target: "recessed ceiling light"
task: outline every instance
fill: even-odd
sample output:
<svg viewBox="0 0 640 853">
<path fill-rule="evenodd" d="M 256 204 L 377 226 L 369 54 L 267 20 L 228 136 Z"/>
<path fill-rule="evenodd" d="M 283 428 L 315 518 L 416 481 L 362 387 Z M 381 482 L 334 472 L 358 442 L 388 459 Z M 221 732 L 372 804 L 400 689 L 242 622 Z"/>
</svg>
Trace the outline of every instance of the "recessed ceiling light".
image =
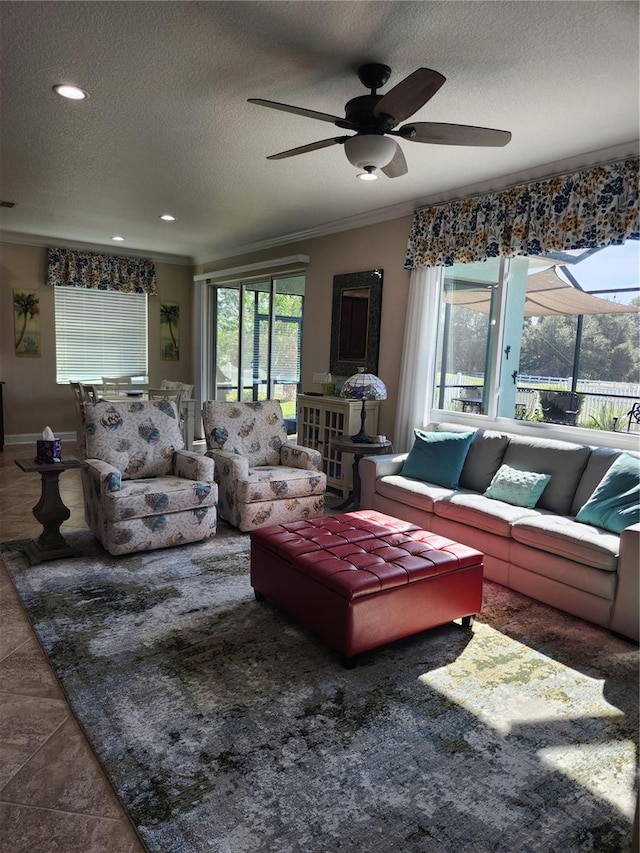
<svg viewBox="0 0 640 853">
<path fill-rule="evenodd" d="M 62 97 L 66 99 L 78 101 L 87 99 L 90 97 L 88 92 L 76 86 L 65 84 L 58 84 L 53 87 L 53 90 Z"/>
<path fill-rule="evenodd" d="M 110 238 L 114 241 L 124 241 L 124 237 L 117 235 Z"/>
<path fill-rule="evenodd" d="M 175 217 L 169 213 L 165 213 L 159 216 L 160 219 L 166 221 L 175 221 Z"/>
</svg>

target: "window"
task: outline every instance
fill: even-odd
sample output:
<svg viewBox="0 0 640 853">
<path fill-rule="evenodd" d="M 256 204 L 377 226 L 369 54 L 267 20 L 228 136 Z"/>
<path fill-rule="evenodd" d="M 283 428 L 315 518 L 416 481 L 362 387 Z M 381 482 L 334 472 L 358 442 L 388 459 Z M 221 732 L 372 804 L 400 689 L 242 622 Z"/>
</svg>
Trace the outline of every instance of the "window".
<svg viewBox="0 0 640 853">
<path fill-rule="evenodd" d="M 146 376 L 148 372 L 148 350 L 147 296 L 142 294 L 69 287 L 55 287 L 56 371 L 57 382 L 100 380 L 102 376 Z"/>
<path fill-rule="evenodd" d="M 639 294 L 640 243 L 632 241 L 600 250 L 579 250 L 542 257 L 523 257 L 455 265 L 445 268 L 441 287 L 433 407 L 437 409 L 610 431 L 637 430 L 638 425 L 629 420 L 630 409 L 640 399 Z"/>
</svg>

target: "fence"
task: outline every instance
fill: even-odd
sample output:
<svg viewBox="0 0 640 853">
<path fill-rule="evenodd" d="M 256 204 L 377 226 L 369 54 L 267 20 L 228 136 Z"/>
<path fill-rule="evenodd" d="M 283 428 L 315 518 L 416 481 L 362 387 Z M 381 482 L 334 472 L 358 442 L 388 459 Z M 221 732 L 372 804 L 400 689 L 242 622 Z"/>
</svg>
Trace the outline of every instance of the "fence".
<svg viewBox="0 0 640 853">
<path fill-rule="evenodd" d="M 629 424 L 629 413 L 633 405 L 640 400 L 640 385 L 634 383 L 608 382 L 597 380 L 578 380 L 576 390 L 581 398 L 580 410 L 576 420 L 577 426 L 595 429 L 626 431 Z M 530 376 L 519 374 L 514 417 L 519 419 L 532 420 L 544 420 L 539 391 L 547 390 L 569 391 L 571 387 L 571 377 Z M 449 377 L 445 391 L 444 409 L 452 411 L 461 409 L 460 398 L 465 396 L 460 389 L 467 387 L 481 388 L 483 381 L 482 374 L 457 374 Z M 640 433 L 640 425 L 632 420 L 630 431 L 634 433 Z M 479 391 L 472 396 L 479 396 L 483 392 Z"/>
</svg>

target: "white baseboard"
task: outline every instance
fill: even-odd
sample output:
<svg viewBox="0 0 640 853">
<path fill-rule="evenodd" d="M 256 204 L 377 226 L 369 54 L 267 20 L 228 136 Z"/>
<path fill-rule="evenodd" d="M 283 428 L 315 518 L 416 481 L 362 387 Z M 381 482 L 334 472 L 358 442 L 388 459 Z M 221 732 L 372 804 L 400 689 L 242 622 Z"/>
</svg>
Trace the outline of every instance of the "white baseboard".
<svg viewBox="0 0 640 853">
<path fill-rule="evenodd" d="M 33 434 L 23 434 L 5 435 L 5 445 L 18 445 L 31 444 L 35 446 L 35 441 L 42 439 L 42 433 L 35 433 Z M 77 442 L 77 432 L 64 432 L 56 434 L 56 438 L 64 442 L 76 444 Z"/>
</svg>

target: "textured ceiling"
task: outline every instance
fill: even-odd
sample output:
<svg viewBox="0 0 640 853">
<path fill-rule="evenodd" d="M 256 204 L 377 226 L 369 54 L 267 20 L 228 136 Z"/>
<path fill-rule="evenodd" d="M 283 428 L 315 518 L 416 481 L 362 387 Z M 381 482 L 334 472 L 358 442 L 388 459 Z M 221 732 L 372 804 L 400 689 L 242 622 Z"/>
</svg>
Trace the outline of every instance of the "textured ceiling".
<svg viewBox="0 0 640 853">
<path fill-rule="evenodd" d="M 18 203 L 12 210 L 0 209 L 0 235 L 4 240 L 102 246 L 123 254 L 131 252 L 205 261 L 284 241 L 287 236 L 320 233 L 408 212 L 417 204 L 456 196 L 456 190 L 504 185 L 511 178 L 550 174 L 558 161 L 586 165 L 597 161 L 590 153 L 622 155 L 636 152 L 639 133 L 638 2 L 610 2 L 452 2 L 129 2 L 6 2 L 0 2 L 0 199 Z M 341 115 L 348 99 L 366 93 L 354 72 L 361 63 L 379 61 L 392 66 L 392 77 L 382 94 L 419 66 L 444 73 L 447 83 L 413 119 L 480 125 L 512 131 L 513 139 L 505 148 L 486 149 L 402 143 L 409 175 L 367 183 L 358 180 L 341 147 L 335 146 L 281 161 L 266 161 L 267 155 L 342 133 L 328 124 L 246 103 L 254 96 Z M 61 100 L 50 88 L 63 81 L 88 89 L 91 99 L 80 104 Z M 178 218 L 169 225 L 157 217 L 167 210 Z M 126 237 L 121 244 L 111 242 L 114 233 Z"/>
</svg>

